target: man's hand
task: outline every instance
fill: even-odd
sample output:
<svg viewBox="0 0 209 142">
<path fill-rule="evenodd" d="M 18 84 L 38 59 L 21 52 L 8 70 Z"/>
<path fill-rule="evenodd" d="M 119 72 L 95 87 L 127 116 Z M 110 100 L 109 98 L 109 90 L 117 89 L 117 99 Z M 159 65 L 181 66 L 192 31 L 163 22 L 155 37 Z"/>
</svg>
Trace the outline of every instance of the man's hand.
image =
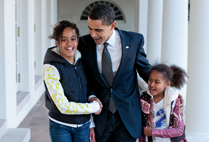
<svg viewBox="0 0 209 142">
<path fill-rule="evenodd" d="M 152 136 L 152 128 L 150 127 L 144 127 L 144 134 L 147 136 Z"/>
<path fill-rule="evenodd" d="M 98 98 L 92 97 L 91 97 L 89 101 L 90 103 L 94 101 L 97 101 L 99 103 L 100 107 L 100 109 L 96 112 L 93 114 L 98 115 L 101 113 L 102 109 L 103 106 L 101 102 Z"/>
<path fill-rule="evenodd" d="M 178 97 L 180 100 L 179 110 L 183 116 L 184 112 L 184 102 L 183 98 L 179 93 Z"/>
<path fill-rule="evenodd" d="M 93 127 L 91 128 L 90 129 L 89 138 L 90 142 L 96 142 L 95 136 L 94 127 Z"/>
</svg>

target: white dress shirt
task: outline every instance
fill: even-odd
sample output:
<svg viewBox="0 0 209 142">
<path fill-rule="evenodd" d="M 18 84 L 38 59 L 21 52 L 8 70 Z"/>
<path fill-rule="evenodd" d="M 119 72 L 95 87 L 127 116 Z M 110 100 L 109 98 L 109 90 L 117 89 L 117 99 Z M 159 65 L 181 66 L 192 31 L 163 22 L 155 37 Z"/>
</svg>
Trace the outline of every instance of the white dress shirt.
<svg viewBox="0 0 209 142">
<path fill-rule="evenodd" d="M 122 48 L 121 39 L 118 31 L 117 30 L 113 30 L 113 32 L 110 38 L 106 41 L 108 44 L 108 46 L 107 47 L 111 57 L 112 63 L 113 74 L 115 75 L 118 70 L 119 66 L 121 62 L 122 54 Z M 101 74 L 102 72 L 101 67 L 102 53 L 104 48 L 104 44 L 103 43 L 99 45 L 96 45 L 97 59 L 98 67 Z M 95 95 L 91 95 L 90 94 L 89 99 L 92 97 L 96 97 Z"/>
<path fill-rule="evenodd" d="M 106 41 L 108 44 L 107 48 L 110 54 L 112 62 L 112 65 L 113 73 L 116 73 L 118 69 L 121 62 L 122 52 L 122 48 L 121 39 L 118 31 L 117 30 L 113 30 L 113 32 L 110 38 Z M 102 73 L 101 67 L 102 53 L 104 48 L 104 44 L 103 43 L 100 45 L 96 45 L 97 49 L 96 47 L 97 53 L 97 61 L 100 73 Z"/>
</svg>

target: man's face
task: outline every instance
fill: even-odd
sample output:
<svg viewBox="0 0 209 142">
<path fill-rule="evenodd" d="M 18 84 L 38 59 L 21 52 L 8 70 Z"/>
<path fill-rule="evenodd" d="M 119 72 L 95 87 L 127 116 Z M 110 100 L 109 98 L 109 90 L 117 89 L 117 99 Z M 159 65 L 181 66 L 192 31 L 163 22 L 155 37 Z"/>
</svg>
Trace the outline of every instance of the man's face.
<svg viewBox="0 0 209 142">
<path fill-rule="evenodd" d="M 102 20 L 91 20 L 88 16 L 88 23 L 89 33 L 94 40 L 97 45 L 99 45 L 108 40 L 112 34 L 113 31 L 116 26 L 116 22 L 114 22 L 110 25 L 109 26 L 105 25 L 102 25 Z"/>
</svg>

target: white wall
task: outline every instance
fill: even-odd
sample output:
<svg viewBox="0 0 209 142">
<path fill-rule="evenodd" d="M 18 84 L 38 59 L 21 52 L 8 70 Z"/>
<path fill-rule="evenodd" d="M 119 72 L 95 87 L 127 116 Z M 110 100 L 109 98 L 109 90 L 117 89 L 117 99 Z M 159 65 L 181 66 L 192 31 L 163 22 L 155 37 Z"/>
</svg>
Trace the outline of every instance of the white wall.
<svg viewBox="0 0 209 142">
<path fill-rule="evenodd" d="M 0 40 L 1 44 L 0 49 L 0 64 L 1 68 L 0 73 L 0 90 L 1 88 L 0 97 L 0 119 L 4 119 L 7 124 L 7 128 L 14 128 L 18 126 L 38 100 L 42 95 L 45 89 L 44 87 L 42 77 L 35 83 L 35 75 L 41 75 L 41 67 L 43 63 L 43 60 L 46 49 L 52 45 L 50 40 L 47 38 L 51 32 L 51 25 L 55 24 L 57 20 L 57 0 L 19 0 L 20 10 L 20 16 L 19 20 L 20 34 L 19 39 L 20 37 L 20 53 L 21 71 L 20 69 L 21 77 L 21 84 L 20 93 L 16 93 L 16 59 L 15 38 L 16 34 L 15 23 L 15 0 L 2 0 L 0 3 Z M 38 62 L 38 68 L 36 71 L 34 68 L 34 61 Z M 35 12 L 35 4 L 39 8 Z M 33 54 L 36 50 L 37 54 Z M 42 18 L 36 18 L 40 16 Z"/>
<path fill-rule="evenodd" d="M 95 0 L 58 0 L 58 20 L 68 20 L 72 22 L 76 23 L 80 31 L 81 35 L 87 34 L 89 33 L 87 25 L 87 21 L 80 20 L 80 17 L 83 11 L 86 7 L 87 6 L 93 2 L 95 2 Z M 134 0 L 111 0 L 113 1 L 108 1 L 118 6 L 121 10 L 122 8 L 125 18 L 126 22 L 125 23 L 121 21 L 115 21 L 117 22 L 117 26 L 120 30 L 121 29 L 129 31 L 135 31 L 135 23 L 136 25 L 135 19 L 136 11 L 135 7 L 136 1 Z"/>
</svg>

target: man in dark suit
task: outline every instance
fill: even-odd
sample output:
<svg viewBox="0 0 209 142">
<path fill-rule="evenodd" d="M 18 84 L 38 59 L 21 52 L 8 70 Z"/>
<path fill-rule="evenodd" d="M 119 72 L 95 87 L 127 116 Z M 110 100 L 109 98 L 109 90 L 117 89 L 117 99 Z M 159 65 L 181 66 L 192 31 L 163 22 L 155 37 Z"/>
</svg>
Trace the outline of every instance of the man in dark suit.
<svg viewBox="0 0 209 142">
<path fill-rule="evenodd" d="M 144 40 L 142 35 L 138 33 L 123 31 L 116 28 L 115 15 L 114 11 L 110 6 L 103 4 L 97 4 L 91 11 L 88 18 L 89 35 L 86 35 L 80 38 L 78 48 L 82 54 L 82 55 L 90 85 L 95 95 L 90 96 L 90 101 L 96 100 L 100 100 L 103 107 L 100 115 L 94 115 L 95 127 L 95 133 L 97 142 L 135 142 L 137 138 L 142 135 L 142 120 L 138 86 L 136 69 L 140 75 L 146 82 L 148 79 L 148 73 L 151 67 L 147 59 L 143 48 Z"/>
</svg>

